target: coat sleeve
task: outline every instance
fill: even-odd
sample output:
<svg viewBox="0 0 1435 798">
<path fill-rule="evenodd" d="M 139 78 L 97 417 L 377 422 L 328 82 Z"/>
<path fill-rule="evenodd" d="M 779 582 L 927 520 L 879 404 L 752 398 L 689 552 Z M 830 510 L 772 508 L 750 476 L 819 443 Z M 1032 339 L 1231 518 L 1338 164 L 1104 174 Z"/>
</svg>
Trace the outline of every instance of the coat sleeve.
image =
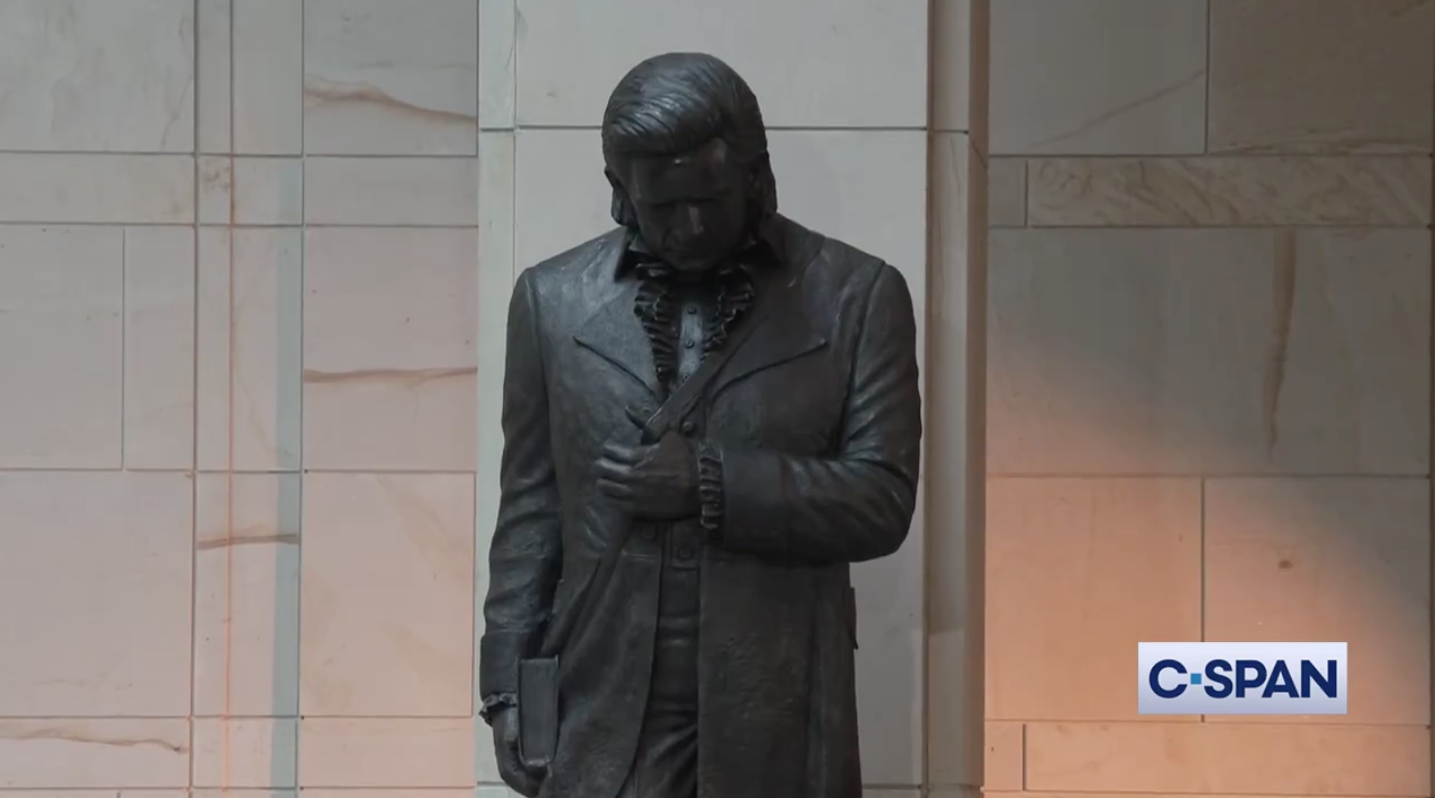
<svg viewBox="0 0 1435 798">
<path fill-rule="evenodd" d="M 484 607 L 485 630 L 480 642 L 479 689 L 482 700 L 517 694 L 517 661 L 533 654 L 551 606 L 561 566 L 561 524 L 549 425 L 549 407 L 535 297 L 527 272 L 517 282 L 509 308 L 502 408 L 503 447 L 500 470 L 500 501 L 489 556 L 489 585 Z"/>
<path fill-rule="evenodd" d="M 729 549 L 772 558 L 822 562 L 860 562 L 894 553 L 905 540 L 914 512 L 920 458 L 921 412 L 913 303 L 904 279 L 895 268 L 884 264 L 873 282 L 860 323 L 843 418 L 839 453 L 829 458 L 793 456 L 773 451 L 720 447 L 723 507 L 719 544 Z"/>
</svg>

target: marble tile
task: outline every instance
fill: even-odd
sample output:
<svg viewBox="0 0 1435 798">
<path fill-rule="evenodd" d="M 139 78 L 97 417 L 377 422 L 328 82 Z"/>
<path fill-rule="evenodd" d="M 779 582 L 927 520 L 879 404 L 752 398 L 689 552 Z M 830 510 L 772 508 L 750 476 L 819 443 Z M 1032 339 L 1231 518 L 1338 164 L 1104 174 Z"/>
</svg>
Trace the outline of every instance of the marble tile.
<svg viewBox="0 0 1435 798">
<path fill-rule="evenodd" d="M 474 536 L 473 478 L 459 474 L 387 475 L 310 473 L 304 476 L 300 708 L 305 716 L 425 716 L 468 717 L 472 715 Z M 332 786 L 364 786 L 350 782 Z"/>
<path fill-rule="evenodd" d="M 1027 726 L 1027 789 L 1034 792 L 1133 793 L 1212 793 L 1245 795 L 1422 796 L 1430 790 L 1430 730 L 1410 727 L 1180 723 L 1069 724 L 1033 723 Z"/>
<path fill-rule="evenodd" d="M 299 545 L 301 485 L 300 474 L 199 474 L 196 487 L 194 713 L 200 716 L 296 716 L 298 711 L 299 655 Z"/>
<path fill-rule="evenodd" d="M 599 5 L 583 0 L 517 0 L 517 116 L 521 126 L 598 126 L 608 96 L 624 74 L 642 60 L 663 51 L 703 51 L 725 59 L 752 85 L 770 128 L 869 127 L 927 127 L 927 4 L 918 2 L 873 3 L 866 0 L 830 0 L 822 5 L 821 22 L 814 20 L 811 7 L 800 3 L 773 3 L 762 0 L 733 0 L 720 4 L 677 4 L 664 0 L 619 0 Z"/>
<path fill-rule="evenodd" d="M 1429 236 L 1425 231 L 1117 230 L 995 230 L 991 232 L 988 467 L 991 474 L 1426 474 L 1429 466 Z"/>
<path fill-rule="evenodd" d="M 1333 153 L 1370 152 L 1430 153 L 1433 139 L 1431 98 L 1435 95 L 1435 50 L 1430 43 L 1435 25 L 1435 4 L 1427 0 L 1336 0 L 1312 4 L 1291 0 L 1212 0 L 1210 20 L 1210 96 L 1208 148 L 1212 152 L 1270 153 L 1275 152 Z"/>
<path fill-rule="evenodd" d="M 932 34 L 929 39 L 931 65 L 930 78 L 930 122 L 934 130 L 945 132 L 971 132 L 971 118 L 973 35 L 982 36 L 985 32 L 972 30 L 972 0 L 943 0 L 931 4 L 929 12 Z"/>
<path fill-rule="evenodd" d="M 927 567 L 926 715 L 927 781 L 936 784 L 981 784 L 983 763 L 981 670 L 983 662 L 981 547 L 985 482 L 980 452 L 974 449 L 983 439 L 983 382 L 969 375 L 984 372 L 981 328 L 985 305 L 983 236 L 969 236 L 968 230 L 984 228 L 985 169 L 974 144 L 965 134 L 936 134 L 931 151 L 930 280 L 925 311 L 930 332 L 925 369 L 925 418 L 923 465 L 926 482 L 942 488 L 925 494 L 924 515 L 933 532 L 925 542 Z"/>
<path fill-rule="evenodd" d="M 403 155 L 476 154 L 479 13 L 476 0 L 424 0 L 422 12 L 384 0 L 306 0 L 304 11 L 304 133 L 306 152 L 313 154 L 366 154 Z"/>
<path fill-rule="evenodd" d="M 477 250 L 476 229 L 322 228 L 306 232 L 304 328 L 304 467 L 337 470 L 417 470 L 474 471 L 475 453 Z"/>
<path fill-rule="evenodd" d="M 193 785 L 198 788 L 255 789 L 295 787 L 296 781 L 298 720 L 294 718 L 254 718 L 240 719 L 203 718 L 194 720 Z"/>
<path fill-rule="evenodd" d="M 355 789 L 335 788 L 307 788 L 303 793 L 310 798 L 413 798 L 416 794 L 425 798 L 519 798 L 518 794 L 511 791 L 505 787 L 480 785 L 475 788 L 460 789 L 454 788 L 425 788 L 420 791 L 407 788 L 359 788 Z"/>
<path fill-rule="evenodd" d="M 117 791 L 124 798 L 188 798 L 184 789 L 125 789 L 121 792 L 111 789 L 60 788 L 54 789 L 20 790 L 5 789 L 5 798 L 116 798 Z"/>
<path fill-rule="evenodd" d="M 1431 220 L 1431 165 L 1427 158 L 1318 158 L 1296 157 L 1242 158 L 1211 157 L 1195 159 L 1042 159 L 1029 162 L 1029 225 L 1085 227 L 1093 226 L 1425 226 Z"/>
<path fill-rule="evenodd" d="M 299 780 L 301 788 L 322 787 L 401 788 L 408 790 L 424 788 L 463 788 L 472 792 L 475 783 L 474 752 L 475 721 L 471 718 L 435 719 L 407 718 L 304 718 L 300 728 Z"/>
<path fill-rule="evenodd" d="M 477 159 L 463 158 L 306 158 L 304 162 L 304 217 L 309 225 L 393 225 L 466 227 L 479 225 L 478 202 L 480 164 Z"/>
<path fill-rule="evenodd" d="M 983 792 L 1008 791 L 1020 791 L 1024 788 L 1025 730 L 1023 724 L 1016 722 L 987 720 L 985 724 L 984 737 L 985 756 Z"/>
<path fill-rule="evenodd" d="M 0 405 L 8 409 L 0 417 L 0 468 L 116 468 L 122 464 L 123 306 L 123 232 L 120 228 L 0 226 L 0 375 Z M 32 345 L 37 339 L 46 342 L 43 352 Z"/>
<path fill-rule="evenodd" d="M 48 224 L 74 223 L 143 224 L 185 224 L 194 222 L 194 159 L 190 156 L 168 155 L 72 154 L 0 153 L 0 223 L 29 222 Z"/>
<path fill-rule="evenodd" d="M 302 376 L 302 236 L 297 228 L 229 229 L 205 227 L 199 233 L 198 369 L 196 391 L 198 399 L 197 444 L 199 468 L 206 470 L 232 469 L 243 471 L 295 470 L 299 467 Z"/>
<path fill-rule="evenodd" d="M 5 86 L 4 114 L 0 114 L 0 150 L 146 152 L 192 152 L 195 144 L 194 20 L 192 0 L 12 0 L 0 5 L 0 83 Z"/>
<path fill-rule="evenodd" d="M 6 518 L 4 535 L 0 537 L 0 636 L 8 649 L 25 655 L 7 657 L 5 677 L 0 684 L 0 717 L 183 716 L 189 712 L 191 481 L 185 473 L 48 471 L 0 473 L 0 517 Z M 0 786 L 16 766 L 0 751 Z M 0 726 L 0 750 L 17 750 L 21 740 L 7 742 Z M 169 786 L 149 780 L 136 786 Z"/>
<path fill-rule="evenodd" d="M 194 379 L 195 239 L 192 227 L 141 227 L 124 230 L 124 380 L 123 403 L 124 427 L 123 458 L 126 469 L 192 469 L 194 458 Z"/>
<path fill-rule="evenodd" d="M 1354 667 L 1349 671 L 1349 714 L 1344 716 L 1283 716 L 1259 719 L 1268 722 L 1414 725 L 1427 727 L 1430 717 L 1430 501 L 1428 479 L 1210 479 L 1205 487 L 1205 639 L 1236 641 L 1332 640 L 1348 642 Z M 1250 722 L 1253 718 L 1209 715 L 1208 722 Z"/>
<path fill-rule="evenodd" d="M 992 154 L 1134 155 L 1202 153 L 1204 145 L 1207 0 L 1067 0 L 1055 4 L 1042 0 L 1000 0 L 991 4 L 990 131 Z"/>
<path fill-rule="evenodd" d="M 199 219 L 201 224 L 222 225 L 299 225 L 303 223 L 304 181 L 304 161 L 299 158 L 261 157 L 201 156 L 199 164 Z"/>
<path fill-rule="evenodd" d="M 503 306 L 496 310 L 506 316 L 507 308 L 507 294 L 516 276 L 515 249 L 515 193 L 516 175 L 515 134 L 511 132 L 494 131 L 481 133 L 479 137 L 479 187 L 478 191 L 479 257 L 481 274 L 497 274 L 507 268 L 510 281 L 501 287 L 505 296 Z"/>
<path fill-rule="evenodd" d="M 1131 658 L 1140 640 L 1201 640 L 1201 485 L 1197 479 L 994 479 L 988 481 L 986 534 L 986 718 L 1018 720 L 1139 720 L 1131 677 Z"/>
<path fill-rule="evenodd" d="M 227 153 L 232 151 L 231 45 L 232 21 L 232 0 L 196 0 L 195 5 L 197 15 L 196 84 L 200 100 L 196 110 L 197 142 L 200 153 Z"/>
<path fill-rule="evenodd" d="M 518 19 L 515 0 L 478 0 L 478 120 L 481 130 L 512 130 L 516 123 L 515 107 L 516 91 L 516 36 Z"/>
<path fill-rule="evenodd" d="M 304 122 L 303 74 L 304 70 L 304 4 L 288 0 L 232 0 L 232 144 L 235 153 L 267 155 L 296 155 L 303 152 Z"/>
<path fill-rule="evenodd" d="M 137 798 L 155 788 L 186 788 L 189 775 L 189 723 L 183 719 L 0 719 L 0 789 L 44 789 L 47 796 L 59 796 L 50 789 L 101 788 L 111 797 L 119 790 L 125 790 L 122 795 Z M 153 798 L 168 798 L 168 794 L 156 792 Z M 129 787 L 147 788 L 138 792 L 127 791 Z"/>
<path fill-rule="evenodd" d="M 1018 158 L 991 158 L 988 163 L 989 193 L 989 227 L 1021 227 L 1027 223 L 1027 160 Z"/>
</svg>

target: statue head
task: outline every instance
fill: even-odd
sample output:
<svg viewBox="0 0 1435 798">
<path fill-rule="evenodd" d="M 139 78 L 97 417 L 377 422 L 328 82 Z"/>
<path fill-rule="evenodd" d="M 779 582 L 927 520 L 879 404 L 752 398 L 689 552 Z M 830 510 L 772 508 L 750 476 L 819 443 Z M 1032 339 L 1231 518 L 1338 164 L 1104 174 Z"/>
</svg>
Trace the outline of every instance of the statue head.
<svg viewBox="0 0 1435 798">
<path fill-rule="evenodd" d="M 757 99 L 745 81 L 728 65 L 710 54 L 672 53 L 647 59 L 627 73 L 611 94 L 602 121 L 602 143 L 607 177 L 613 189 L 612 213 L 618 224 L 638 230 L 651 252 L 681 273 L 699 274 L 725 261 L 746 244 L 764 220 L 776 213 L 776 187 L 768 156 L 766 133 Z"/>
</svg>

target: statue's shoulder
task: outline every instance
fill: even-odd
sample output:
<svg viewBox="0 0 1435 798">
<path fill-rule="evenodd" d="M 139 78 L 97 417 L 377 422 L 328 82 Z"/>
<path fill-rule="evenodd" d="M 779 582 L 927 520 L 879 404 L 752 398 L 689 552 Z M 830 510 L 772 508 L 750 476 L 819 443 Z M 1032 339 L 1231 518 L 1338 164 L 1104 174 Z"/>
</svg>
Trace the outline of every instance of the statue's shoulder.
<svg viewBox="0 0 1435 798">
<path fill-rule="evenodd" d="M 825 285 L 831 293 L 839 294 L 854 290 L 863 293 L 872 287 L 880 277 L 887 276 L 902 279 L 897 269 L 881 258 L 839 239 L 809 230 L 803 229 L 802 233 L 818 240 L 815 255 L 807 270 L 808 276 Z"/>
<path fill-rule="evenodd" d="M 547 286 L 556 285 L 574 285 L 577 278 L 592 269 L 620 256 L 627 232 L 621 228 L 615 228 L 526 268 L 519 274 L 519 280 L 528 283 L 540 291 Z"/>
</svg>

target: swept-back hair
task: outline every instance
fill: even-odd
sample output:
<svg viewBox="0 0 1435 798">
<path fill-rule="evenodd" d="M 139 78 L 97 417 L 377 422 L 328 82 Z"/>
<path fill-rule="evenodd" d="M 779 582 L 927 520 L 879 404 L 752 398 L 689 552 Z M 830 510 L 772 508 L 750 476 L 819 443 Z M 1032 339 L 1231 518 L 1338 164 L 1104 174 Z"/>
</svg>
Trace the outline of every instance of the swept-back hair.
<svg viewBox="0 0 1435 798">
<path fill-rule="evenodd" d="M 692 151 L 720 137 L 734 156 L 752 168 L 747 186 L 757 223 L 777 212 L 776 182 L 770 166 L 766 133 L 757 99 L 745 80 L 726 63 L 712 55 L 697 53 L 668 53 L 642 61 L 624 76 L 610 96 L 602 121 L 602 146 L 606 167 L 613 185 L 612 216 L 619 225 L 636 227 L 636 214 L 620 180 L 626 158 L 637 155 L 675 155 Z"/>
</svg>

